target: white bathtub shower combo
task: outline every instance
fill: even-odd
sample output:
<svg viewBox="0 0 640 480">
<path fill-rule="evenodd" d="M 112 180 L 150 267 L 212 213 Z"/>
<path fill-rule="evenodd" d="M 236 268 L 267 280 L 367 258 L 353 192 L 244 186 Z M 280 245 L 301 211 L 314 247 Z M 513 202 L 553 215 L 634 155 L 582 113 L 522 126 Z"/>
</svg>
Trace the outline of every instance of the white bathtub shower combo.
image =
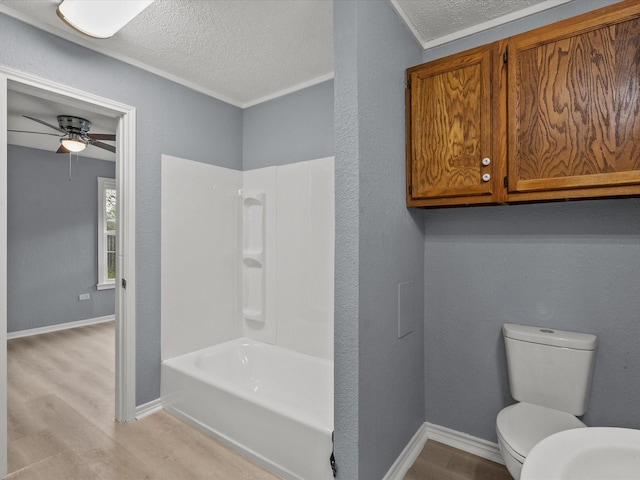
<svg viewBox="0 0 640 480">
<path fill-rule="evenodd" d="M 333 158 L 240 172 L 163 155 L 162 174 L 162 398 L 163 408 L 224 442 L 286 479 L 332 479 L 333 383 L 333 243 L 334 239 Z"/>
<path fill-rule="evenodd" d="M 247 456 L 284 476 L 304 479 L 331 478 L 330 458 L 332 451 L 331 433 L 333 422 L 333 365 L 330 361 L 245 338 L 240 338 L 164 361 L 163 366 L 163 397 L 166 409 L 214 436 L 227 441 Z"/>
</svg>

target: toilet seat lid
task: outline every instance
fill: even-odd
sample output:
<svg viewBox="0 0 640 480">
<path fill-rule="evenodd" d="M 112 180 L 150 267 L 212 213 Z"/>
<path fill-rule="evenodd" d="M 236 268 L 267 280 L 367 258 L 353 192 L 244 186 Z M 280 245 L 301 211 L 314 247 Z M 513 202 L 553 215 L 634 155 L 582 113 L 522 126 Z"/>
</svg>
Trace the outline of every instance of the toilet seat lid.
<svg viewBox="0 0 640 480">
<path fill-rule="evenodd" d="M 499 414 L 496 421 L 498 433 L 509 448 L 519 455 L 525 458 L 533 447 L 541 440 L 555 433 L 571 429 L 587 427 L 586 425 L 573 415 L 569 413 L 523 402 L 521 402 L 504 408 Z"/>
</svg>

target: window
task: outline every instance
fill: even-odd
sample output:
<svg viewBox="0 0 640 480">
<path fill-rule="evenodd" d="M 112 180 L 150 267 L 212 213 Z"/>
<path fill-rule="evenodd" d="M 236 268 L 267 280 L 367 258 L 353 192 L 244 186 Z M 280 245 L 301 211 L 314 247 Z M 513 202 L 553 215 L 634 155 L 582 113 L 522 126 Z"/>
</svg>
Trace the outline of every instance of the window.
<svg viewBox="0 0 640 480">
<path fill-rule="evenodd" d="M 115 288 L 116 268 L 116 206 L 117 196 L 115 179 L 98 177 L 98 276 L 97 290 Z"/>
</svg>

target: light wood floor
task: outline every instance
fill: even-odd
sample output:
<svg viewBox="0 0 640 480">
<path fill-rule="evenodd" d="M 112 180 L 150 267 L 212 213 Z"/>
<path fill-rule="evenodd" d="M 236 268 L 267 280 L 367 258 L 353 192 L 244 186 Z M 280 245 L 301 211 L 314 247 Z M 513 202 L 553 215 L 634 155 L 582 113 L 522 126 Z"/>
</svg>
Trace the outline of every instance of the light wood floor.
<svg viewBox="0 0 640 480">
<path fill-rule="evenodd" d="M 419 456 L 405 476 L 403 480 L 513 480 L 505 466 L 437 442 L 428 440 Z"/>
<path fill-rule="evenodd" d="M 129 424 L 114 423 L 114 365 L 115 343 L 113 322 L 8 341 L 8 448 L 9 473 L 6 480 L 201 480 L 277 480 L 275 476 L 165 412 L 160 412 Z M 505 467 L 433 441 L 428 441 L 417 460 L 405 476 L 405 480 L 512 480 Z"/>
<path fill-rule="evenodd" d="M 10 340 L 8 344 L 8 451 L 9 473 L 6 480 L 170 480 L 229 479 L 276 480 L 275 476 L 165 412 L 160 412 L 129 424 L 114 423 L 114 363 L 115 342 L 113 322 L 47 334 Z"/>
</svg>

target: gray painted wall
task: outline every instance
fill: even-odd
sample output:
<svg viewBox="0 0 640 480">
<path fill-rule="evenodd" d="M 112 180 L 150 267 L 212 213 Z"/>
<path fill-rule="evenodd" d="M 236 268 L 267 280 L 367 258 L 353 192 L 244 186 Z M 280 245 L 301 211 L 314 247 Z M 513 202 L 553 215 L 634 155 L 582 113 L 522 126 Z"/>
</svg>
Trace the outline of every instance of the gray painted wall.
<svg viewBox="0 0 640 480">
<path fill-rule="evenodd" d="M 618 199 L 539 204 L 432 210 L 425 211 L 425 405 L 427 421 L 496 442 L 495 419 L 500 409 L 513 402 L 509 390 L 501 327 L 506 321 L 597 334 L 599 341 L 590 405 L 584 419 L 589 426 L 611 425 L 640 428 L 635 402 L 640 396 L 640 351 L 637 346 L 640 335 L 640 199 Z M 614 2 L 589 1 L 573 3 L 481 35 L 426 52 L 425 61 L 501 38 Z"/>
<path fill-rule="evenodd" d="M 359 268 L 359 149 L 357 85 L 357 55 L 356 6 L 354 2 L 334 2 L 334 20 L 335 108 L 335 229 L 334 368 L 334 407 L 335 453 L 339 480 L 359 479 L 359 347 Z"/>
<path fill-rule="evenodd" d="M 425 252 L 425 320 L 426 420 L 496 442 L 495 417 L 501 408 L 514 402 L 509 394 L 505 352 L 501 332 L 502 323 L 512 322 L 596 334 L 599 338 L 590 405 L 584 420 L 591 426 L 611 425 L 640 428 L 636 405 L 640 392 L 640 351 L 637 347 L 640 336 L 640 224 L 637 220 L 640 209 L 640 199 L 620 199 L 431 211 L 427 214 Z"/>
<path fill-rule="evenodd" d="M 341 479 L 381 478 L 427 415 L 426 420 L 494 441 L 493 424 L 498 408 L 509 402 L 499 328 L 504 321 L 516 321 L 515 314 L 571 330 L 592 331 L 601 337 L 588 422 L 634 423 L 624 412 L 632 412 L 630 399 L 639 395 L 634 382 L 640 362 L 637 356 L 638 269 L 638 199 L 409 212 L 404 206 L 404 68 L 477 45 L 598 6 L 600 2 L 576 2 L 541 16 L 422 53 L 385 0 L 368 1 L 334 2 L 335 51 L 336 261 L 335 335 L 336 415 L 336 453 Z M 129 104 L 138 108 L 138 301 L 137 404 L 159 397 L 160 333 L 160 152 L 242 170 L 244 148 L 247 156 L 244 169 L 290 161 L 299 153 L 285 150 L 255 155 L 258 140 L 241 138 L 244 123 L 248 132 L 260 127 L 258 120 L 270 106 L 256 106 L 244 119 L 241 110 L 0 15 L 1 64 Z M 408 337 L 396 338 L 397 284 L 411 280 L 415 288 L 416 327 Z M 273 135 L 289 136 L 285 128 Z M 425 327 L 419 319 L 425 310 Z"/>
<path fill-rule="evenodd" d="M 421 52 L 387 1 L 334 2 L 336 154 L 336 308 L 335 343 L 337 458 L 340 479 L 374 479 L 383 477 L 424 420 L 423 319 L 423 275 L 424 235 L 420 212 L 407 210 L 403 193 L 405 188 L 404 69 L 421 61 Z M 398 339 L 398 283 L 412 282 L 414 292 L 409 323 L 413 323 L 413 332 Z"/>
<path fill-rule="evenodd" d="M 82 157 L 77 165 L 73 160 L 73 180 L 69 181 L 69 157 L 41 150 L 10 145 L 8 149 L 8 278 L 7 291 L 8 295 L 7 330 L 12 332 L 115 314 L 115 290 L 96 291 L 98 243 L 98 177 L 115 178 L 115 163 Z M 90 293 L 90 300 L 78 301 L 78 294 Z"/>
<path fill-rule="evenodd" d="M 280 165 L 333 156 L 334 148 L 334 86 L 333 81 L 328 81 L 243 110 L 243 161 L 244 171 L 268 166 Z"/>
<path fill-rule="evenodd" d="M 160 154 L 166 154 L 240 170 L 242 169 L 242 110 L 134 67 L 79 46 L 0 14 L 0 64 L 133 106 L 137 108 L 137 228 L 136 251 L 137 299 L 136 403 L 140 405 L 158 398 L 160 391 Z"/>
</svg>

